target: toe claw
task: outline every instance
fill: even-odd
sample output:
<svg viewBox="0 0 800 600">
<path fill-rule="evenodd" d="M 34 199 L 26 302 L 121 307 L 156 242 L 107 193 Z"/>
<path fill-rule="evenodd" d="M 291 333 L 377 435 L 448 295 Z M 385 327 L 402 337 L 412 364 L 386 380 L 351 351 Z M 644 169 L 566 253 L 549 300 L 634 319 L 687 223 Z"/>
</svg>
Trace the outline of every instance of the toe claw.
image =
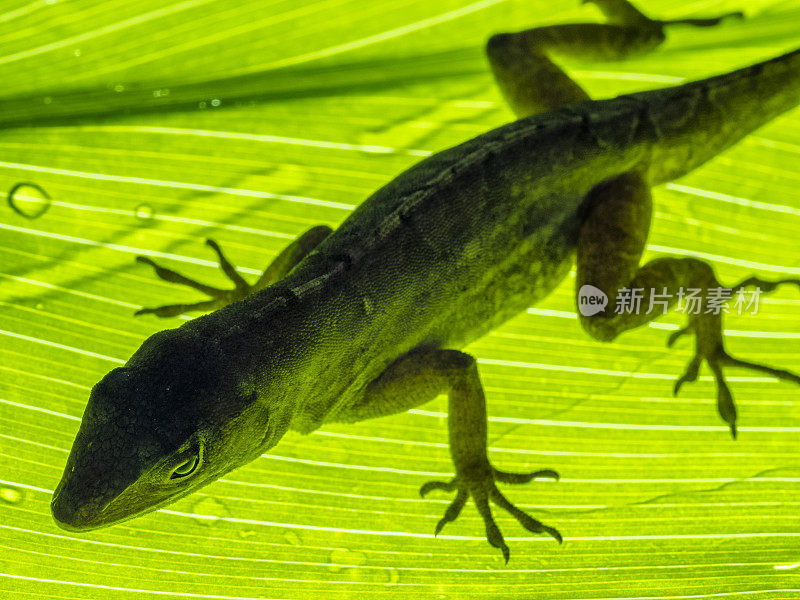
<svg viewBox="0 0 800 600">
<path fill-rule="evenodd" d="M 442 530 L 445 525 L 449 522 L 446 518 L 447 517 L 442 517 L 437 523 L 434 533 L 434 537 L 438 536 L 438 535 Z"/>
<path fill-rule="evenodd" d="M 503 536 L 492 515 L 488 500 L 488 495 L 485 489 L 478 493 L 473 492 L 473 499 L 477 509 L 484 522 L 487 540 L 491 546 L 500 549 L 507 565 L 510 556 L 510 551 L 504 540 Z"/>
<path fill-rule="evenodd" d="M 251 286 L 241 276 L 233 265 L 228 260 L 223 253 L 218 243 L 212 239 L 207 237 L 206 243 L 217 255 L 219 265 L 227 277 L 234 283 L 235 289 L 242 298 L 249 293 Z"/>
<path fill-rule="evenodd" d="M 788 284 L 797 285 L 800 289 L 800 279 L 789 278 L 791 279 L 773 280 L 775 281 L 761 279 L 757 277 L 750 277 L 733 286 L 733 290 L 743 289 L 747 287 L 758 287 L 761 292 L 768 293 L 775 290 L 780 285 Z"/>
<path fill-rule="evenodd" d="M 468 492 L 464 490 L 459 490 L 457 496 L 449 506 L 444 515 L 439 521 L 436 526 L 434 535 L 437 536 L 446 524 L 453 521 L 458 517 L 468 498 Z"/>
<path fill-rule="evenodd" d="M 503 542 L 501 546 L 501 549 L 504 559 L 506 565 L 508 564 L 510 557 L 510 550 L 508 546 Z"/>
<path fill-rule="evenodd" d="M 543 531 L 555 539 L 559 544 L 563 544 L 563 537 L 557 529 L 544 525 L 542 525 Z"/>
<path fill-rule="evenodd" d="M 510 550 L 508 546 L 505 542 L 501 532 L 494 521 L 490 516 L 490 521 L 486 523 L 486 533 L 487 539 L 490 545 L 501 550 L 506 564 L 508 564 L 510 557 Z"/>
<path fill-rule="evenodd" d="M 673 394 L 677 395 L 683 384 L 687 382 L 693 382 L 697 379 L 701 362 L 700 356 L 695 356 L 689 363 L 683 375 L 674 383 Z"/>
<path fill-rule="evenodd" d="M 527 473 L 515 473 L 503 471 L 493 468 L 493 472 L 496 480 L 504 483 L 513 484 L 529 483 L 532 479 L 540 477 L 545 477 L 554 479 L 558 481 L 560 477 L 556 471 L 548 469 Z"/>
<path fill-rule="evenodd" d="M 727 366 L 733 366 L 755 370 L 772 376 L 778 379 L 790 381 L 800 384 L 800 376 L 790 371 L 782 369 L 778 369 L 732 357 L 725 353 L 720 359 L 720 364 Z"/>
<path fill-rule="evenodd" d="M 192 311 L 199 311 L 210 310 L 221 307 L 219 300 L 210 300 L 191 304 L 166 305 L 154 308 L 143 308 L 135 312 L 133 316 L 139 316 L 147 314 L 153 314 L 159 317 L 164 318 L 177 316 Z"/>
<path fill-rule="evenodd" d="M 675 342 L 681 337 L 691 332 L 691 326 L 687 326 L 677 330 L 670 334 L 667 340 L 667 346 L 672 347 Z"/>
<path fill-rule="evenodd" d="M 500 491 L 495 488 L 490 494 L 490 497 L 493 502 L 511 514 L 524 528 L 533 533 L 546 533 L 555 539 L 560 543 L 564 542 L 562 536 L 555 528 L 545 525 L 536 519 L 532 517 L 511 503 Z"/>
<path fill-rule="evenodd" d="M 545 470 L 540 470 L 533 473 L 533 478 L 540 477 L 546 477 L 556 480 L 554 481 L 559 481 L 560 477 L 559 473 L 554 470 L 550 469 L 543 469 Z"/>
<path fill-rule="evenodd" d="M 737 413 L 731 392 L 724 378 L 721 367 L 721 363 L 725 362 L 725 358 L 729 356 L 723 350 L 719 356 L 708 360 L 708 363 L 716 382 L 718 392 L 717 397 L 717 406 L 719 414 L 725 422 L 729 425 L 732 437 L 736 440 L 736 423 Z"/>
<path fill-rule="evenodd" d="M 428 493 L 433 490 L 452 491 L 455 486 L 453 482 L 433 481 L 429 481 L 421 486 L 419 492 L 421 497 L 424 497 Z"/>
</svg>

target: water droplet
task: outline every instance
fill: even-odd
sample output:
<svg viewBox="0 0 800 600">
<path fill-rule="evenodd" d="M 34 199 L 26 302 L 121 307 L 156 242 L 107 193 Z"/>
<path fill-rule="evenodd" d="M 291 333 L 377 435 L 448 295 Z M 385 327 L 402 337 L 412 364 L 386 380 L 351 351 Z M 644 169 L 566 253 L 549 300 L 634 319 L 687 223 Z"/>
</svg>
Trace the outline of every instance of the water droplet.
<svg viewBox="0 0 800 600">
<path fill-rule="evenodd" d="M 334 570 L 340 570 L 346 567 L 357 567 L 363 565 L 367 560 L 365 554 L 345 548 L 336 548 L 329 554 L 329 563 L 339 566 Z"/>
<path fill-rule="evenodd" d="M 199 109 L 205 109 L 207 106 L 206 102 L 204 101 L 200 101 L 198 105 Z"/>
<path fill-rule="evenodd" d="M 47 96 L 43 98 L 43 103 L 47 105 L 52 103 L 52 98 L 53 97 Z"/>
<path fill-rule="evenodd" d="M 370 131 L 364 131 L 360 133 L 357 139 L 358 143 L 358 150 L 371 155 L 376 154 L 390 155 L 398 152 L 402 152 L 401 146 L 404 142 L 410 144 L 409 135 L 406 130 L 415 128 L 401 127 L 392 130 L 392 134 L 388 137 L 384 132 L 377 133 Z M 387 145 L 387 140 L 398 141 L 398 144 Z"/>
<path fill-rule="evenodd" d="M 284 534 L 284 538 L 290 545 L 298 546 L 302 545 L 302 541 L 300 537 L 296 532 L 292 531 L 288 531 Z"/>
<path fill-rule="evenodd" d="M 308 168 L 300 165 L 283 164 L 259 177 L 258 183 L 253 181 L 252 185 L 266 185 L 271 191 L 275 191 L 279 193 L 296 194 L 301 194 L 305 187 L 314 183 L 311 179 Z M 267 182 L 265 184 L 262 179 Z"/>
<path fill-rule="evenodd" d="M 20 182 L 13 186 L 9 191 L 7 195 L 8 206 L 16 213 L 28 219 L 36 219 L 42 216 L 51 207 L 51 199 L 45 190 L 35 183 L 27 182 Z"/>
<path fill-rule="evenodd" d="M 218 523 L 220 519 L 227 517 L 229 513 L 226 506 L 221 502 L 215 498 L 211 497 L 206 497 L 196 502 L 191 508 L 197 522 L 207 525 L 212 525 Z"/>
<path fill-rule="evenodd" d="M 36 310 L 43 310 L 45 307 L 44 303 L 37 303 L 35 306 Z"/>
<path fill-rule="evenodd" d="M 148 221 L 154 218 L 155 212 L 152 206 L 146 203 L 142 203 L 137 205 L 134 211 L 134 214 L 136 218 L 142 221 Z"/>
<path fill-rule="evenodd" d="M 80 57 L 82 53 L 80 49 L 75 49 L 73 53 L 75 57 Z"/>
<path fill-rule="evenodd" d="M 124 91 L 125 90 L 125 86 L 122 84 L 116 84 L 113 89 L 114 89 L 114 91 L 119 93 Z"/>
<path fill-rule="evenodd" d="M 168 88 L 164 88 L 160 89 L 157 89 L 153 91 L 153 96 L 158 98 L 159 97 L 165 97 L 169 95 L 170 91 Z"/>
<path fill-rule="evenodd" d="M 24 499 L 25 495 L 23 491 L 17 488 L 9 486 L 2 486 L 0 489 L 0 500 L 10 504 L 20 504 Z"/>
<path fill-rule="evenodd" d="M 240 530 L 238 533 L 239 537 L 243 539 L 247 539 L 252 537 L 256 535 L 256 532 L 253 530 Z"/>
<path fill-rule="evenodd" d="M 211 100 L 211 104 L 213 107 L 217 107 L 221 105 L 221 100 L 217 98 L 215 98 Z"/>
<path fill-rule="evenodd" d="M 348 579 L 355 582 L 378 584 L 396 584 L 399 580 L 399 573 L 393 568 L 374 568 L 352 567 L 343 570 L 343 572 Z"/>
</svg>

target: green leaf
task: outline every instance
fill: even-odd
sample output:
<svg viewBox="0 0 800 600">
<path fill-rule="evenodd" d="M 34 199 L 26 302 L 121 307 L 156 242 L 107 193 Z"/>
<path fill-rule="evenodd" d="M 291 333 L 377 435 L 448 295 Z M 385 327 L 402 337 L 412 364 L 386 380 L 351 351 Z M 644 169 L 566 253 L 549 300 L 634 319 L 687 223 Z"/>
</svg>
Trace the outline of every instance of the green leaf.
<svg viewBox="0 0 800 600">
<path fill-rule="evenodd" d="M 74 536 L 55 527 L 48 508 L 92 385 L 131 354 L 149 334 L 182 321 L 132 317 L 138 307 L 197 300 L 195 293 L 157 280 L 133 256 L 143 253 L 211 284 L 225 284 L 203 239 L 213 235 L 246 277 L 255 275 L 295 236 L 315 224 L 337 225 L 369 194 L 422 157 L 511 120 L 483 59 L 483 43 L 492 33 L 545 24 L 600 18 L 594 6 L 540 0 L 254 1 L 189 0 L 166 5 L 152 0 L 8 0 L 0 10 L 2 94 L 0 100 L 0 190 L 26 182 L 0 210 L 0 594 L 5 598 L 487 598 L 798 598 L 800 388 L 742 371 L 729 379 L 739 408 L 740 437 L 733 442 L 715 412 L 714 388 L 707 372 L 673 399 L 671 386 L 692 354 L 689 338 L 667 350 L 665 336 L 682 321 L 674 313 L 607 346 L 588 338 L 575 320 L 570 277 L 552 295 L 469 348 L 478 358 L 489 401 L 491 457 L 506 470 L 557 469 L 561 482 L 540 481 L 507 490 L 509 498 L 565 535 L 565 544 L 530 536 L 508 515 L 496 514 L 513 554 L 508 567 L 483 538 L 483 527 L 471 503 L 435 540 L 432 533 L 451 496 L 418 497 L 417 488 L 433 474 L 450 474 L 443 398 L 403 415 L 286 437 L 272 452 L 164 510 L 97 532 Z M 800 272 L 798 158 L 800 151 L 800 113 L 794 110 L 688 176 L 654 191 L 656 207 L 648 257 L 667 253 L 707 257 L 728 285 L 753 272 L 769 276 Z M 795 48 L 800 7 L 798 0 L 679 2 L 655 0 L 645 7 L 652 16 L 671 18 L 746 10 L 748 19 L 704 30 L 675 28 L 659 51 L 631 62 L 567 64 L 596 98 L 718 74 Z M 762 299 L 759 314 L 728 317 L 729 349 L 740 357 L 797 370 L 800 354 L 800 295 L 788 287 Z M 13 212 L 11 205 L 29 213 L 48 208 L 34 220 Z"/>
</svg>

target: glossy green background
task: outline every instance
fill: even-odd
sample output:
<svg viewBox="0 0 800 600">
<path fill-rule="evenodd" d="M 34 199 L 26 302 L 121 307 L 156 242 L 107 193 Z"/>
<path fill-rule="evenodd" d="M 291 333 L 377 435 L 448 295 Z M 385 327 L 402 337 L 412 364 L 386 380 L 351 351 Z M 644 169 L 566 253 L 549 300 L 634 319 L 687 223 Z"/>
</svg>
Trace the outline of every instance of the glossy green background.
<svg viewBox="0 0 800 600">
<path fill-rule="evenodd" d="M 426 479 L 450 473 L 443 397 L 411 413 L 350 426 L 329 426 L 309 436 L 288 435 L 275 451 L 167 509 L 109 529 L 74 537 L 54 526 L 48 508 L 91 386 L 156 330 L 182 322 L 132 317 L 138 306 L 199 299 L 194 293 L 156 280 L 133 256 L 144 253 L 211 283 L 223 283 L 202 238 L 213 235 L 246 275 L 257 273 L 289 240 L 315 223 L 339 224 L 367 195 L 422 157 L 511 120 L 485 66 L 481 45 L 491 33 L 538 24 L 597 19 L 597 11 L 569 0 L 319 1 L 44 1 L 0 3 L 0 189 L 33 180 L 54 199 L 46 215 L 29 221 L 0 206 L 0 595 L 4 598 L 420 598 L 800 598 L 800 442 L 800 388 L 737 370 L 730 378 L 740 411 L 740 441 L 732 442 L 714 410 L 714 388 L 707 376 L 672 399 L 671 385 L 691 355 L 691 339 L 668 351 L 664 338 L 682 319 L 674 314 L 605 346 L 584 335 L 574 317 L 571 277 L 550 298 L 469 348 L 478 358 L 489 402 L 491 458 L 508 471 L 555 467 L 564 479 L 507 489 L 510 499 L 565 534 L 565 545 L 530 537 L 505 513 L 497 516 L 513 554 L 509 566 L 482 538 L 483 527 L 472 506 L 436 540 L 431 535 L 449 497 L 420 500 L 416 490 Z M 649 253 L 708 257 L 728 285 L 750 273 L 800 275 L 800 111 L 775 121 L 688 177 L 654 191 L 656 206 Z M 799 0 L 750 2 L 653 0 L 646 8 L 662 19 L 745 9 L 749 19 L 708 30 L 676 29 L 656 55 L 623 64 L 570 64 L 578 79 L 598 98 L 727 71 L 795 48 L 800 42 Z M 800 365 L 800 293 L 788 287 L 763 300 L 758 314 L 728 319 L 730 350 L 744 357 L 796 370 Z"/>
</svg>

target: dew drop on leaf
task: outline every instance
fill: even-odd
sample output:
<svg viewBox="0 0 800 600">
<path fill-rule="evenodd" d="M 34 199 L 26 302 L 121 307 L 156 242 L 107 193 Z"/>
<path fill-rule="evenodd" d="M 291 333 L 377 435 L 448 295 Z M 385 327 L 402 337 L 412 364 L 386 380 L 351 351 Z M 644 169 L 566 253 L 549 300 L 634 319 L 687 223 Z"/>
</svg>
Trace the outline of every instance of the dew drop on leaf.
<svg viewBox="0 0 800 600">
<path fill-rule="evenodd" d="M 349 580 L 355 582 L 377 584 L 397 584 L 399 579 L 399 574 L 395 568 L 371 568 L 353 567 L 345 570 L 344 572 Z"/>
<path fill-rule="evenodd" d="M 347 549 L 348 548 L 334 548 L 329 555 L 329 562 L 333 565 L 337 565 L 340 569 L 346 567 L 357 567 L 366 563 L 366 555 L 360 552 Z"/>
<path fill-rule="evenodd" d="M 142 204 L 137 205 L 134 211 L 134 214 L 136 218 L 142 221 L 147 221 L 151 220 L 155 216 L 155 212 L 152 206 L 143 202 Z"/>
<path fill-rule="evenodd" d="M 206 525 L 213 525 L 219 522 L 221 519 L 229 516 L 229 512 L 226 506 L 221 502 L 215 498 L 211 497 L 207 497 L 195 502 L 192 506 L 192 511 L 197 522 Z"/>
<path fill-rule="evenodd" d="M 31 182 L 21 182 L 14 185 L 9 191 L 7 195 L 8 206 L 16 213 L 28 219 L 36 219 L 45 214 L 52 204 L 52 200 L 45 190 L 40 186 Z"/>
<path fill-rule="evenodd" d="M 291 545 L 298 546 L 302 545 L 302 541 L 299 535 L 293 531 L 288 531 L 283 536 L 286 541 Z"/>
<path fill-rule="evenodd" d="M 9 486 L 2 486 L 0 489 L 0 500 L 1 500 L 9 504 L 20 504 L 24 499 L 24 492 L 17 488 Z"/>
</svg>

